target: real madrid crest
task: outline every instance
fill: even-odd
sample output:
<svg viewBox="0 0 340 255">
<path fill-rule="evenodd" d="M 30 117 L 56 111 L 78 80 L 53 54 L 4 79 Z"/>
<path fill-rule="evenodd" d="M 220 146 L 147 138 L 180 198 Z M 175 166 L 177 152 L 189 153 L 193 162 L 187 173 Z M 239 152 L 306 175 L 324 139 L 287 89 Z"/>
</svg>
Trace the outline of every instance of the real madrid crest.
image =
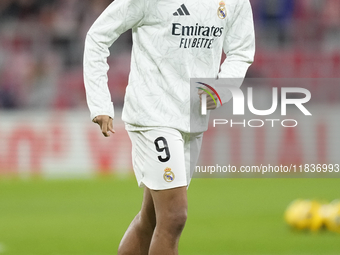
<svg viewBox="0 0 340 255">
<path fill-rule="evenodd" d="M 175 176 L 173 172 L 170 170 L 172 169 L 167 167 L 164 171 L 166 172 L 164 173 L 163 177 L 166 182 L 172 182 L 174 180 Z"/>
<path fill-rule="evenodd" d="M 221 19 L 225 19 L 227 15 L 227 14 L 224 1 L 220 1 L 222 2 L 219 2 L 219 7 L 217 13 L 218 17 Z"/>
</svg>

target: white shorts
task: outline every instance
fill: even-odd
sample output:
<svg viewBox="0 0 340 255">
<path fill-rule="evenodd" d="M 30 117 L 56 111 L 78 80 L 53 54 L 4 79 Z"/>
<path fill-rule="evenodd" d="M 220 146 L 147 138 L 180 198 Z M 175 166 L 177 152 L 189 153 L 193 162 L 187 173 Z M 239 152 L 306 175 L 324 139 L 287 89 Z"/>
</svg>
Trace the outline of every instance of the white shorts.
<svg viewBox="0 0 340 255">
<path fill-rule="evenodd" d="M 203 133 L 193 134 L 184 133 L 172 128 L 155 128 L 150 130 L 140 131 L 128 131 L 132 144 L 132 160 L 134 170 L 139 187 L 147 187 L 153 190 L 161 190 L 170 189 L 178 187 L 189 186 L 194 168 L 197 162 L 202 142 Z"/>
</svg>

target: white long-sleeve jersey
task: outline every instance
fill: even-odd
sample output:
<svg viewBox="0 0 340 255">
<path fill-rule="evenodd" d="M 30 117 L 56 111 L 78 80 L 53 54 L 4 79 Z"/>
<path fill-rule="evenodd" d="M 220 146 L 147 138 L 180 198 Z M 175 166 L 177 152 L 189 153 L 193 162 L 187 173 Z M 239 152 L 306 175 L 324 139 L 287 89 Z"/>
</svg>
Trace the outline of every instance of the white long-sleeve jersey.
<svg viewBox="0 0 340 255">
<path fill-rule="evenodd" d="M 244 78 L 248 68 L 253 61 L 255 48 L 252 10 L 248 0 L 120 0 L 115 0 L 100 16 L 91 27 L 86 37 L 84 57 L 84 76 L 87 99 L 92 119 L 99 115 L 108 115 L 114 118 L 114 110 L 107 82 L 109 48 L 122 33 L 132 28 L 133 38 L 131 69 L 125 96 L 122 119 L 126 124 L 128 130 L 136 130 L 148 127 L 171 127 L 184 132 L 190 132 L 190 78 Z M 226 53 L 227 58 L 220 67 L 222 50 Z"/>
</svg>

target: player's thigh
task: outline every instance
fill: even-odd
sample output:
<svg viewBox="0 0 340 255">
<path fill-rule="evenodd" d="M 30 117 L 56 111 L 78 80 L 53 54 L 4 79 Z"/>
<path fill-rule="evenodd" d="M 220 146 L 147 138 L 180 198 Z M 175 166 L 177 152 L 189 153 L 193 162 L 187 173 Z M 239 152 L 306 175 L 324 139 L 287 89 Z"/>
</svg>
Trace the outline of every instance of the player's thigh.
<svg viewBox="0 0 340 255">
<path fill-rule="evenodd" d="M 153 200 L 156 214 L 157 224 L 172 226 L 176 226 L 181 227 L 185 223 L 187 215 L 187 187 L 178 187 L 178 188 L 163 190 L 150 190 Z"/>
<path fill-rule="evenodd" d="M 187 177 L 185 164 L 184 147 L 184 141 L 181 133 L 175 129 L 167 128 L 156 128 L 147 131 L 133 132 L 129 132 L 133 147 L 133 165 L 139 186 L 145 186 L 152 190 L 157 190 L 174 189 L 172 188 L 187 186 Z"/>
</svg>

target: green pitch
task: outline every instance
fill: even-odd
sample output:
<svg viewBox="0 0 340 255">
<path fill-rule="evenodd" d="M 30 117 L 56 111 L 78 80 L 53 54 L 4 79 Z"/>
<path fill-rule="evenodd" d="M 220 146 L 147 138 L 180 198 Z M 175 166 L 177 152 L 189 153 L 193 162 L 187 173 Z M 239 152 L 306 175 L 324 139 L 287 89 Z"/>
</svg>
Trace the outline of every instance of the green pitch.
<svg viewBox="0 0 340 255">
<path fill-rule="evenodd" d="M 127 179 L 105 178 L 98 178 L 87 180 L 53 180 L 49 181 L 37 180 L 0 180 L 0 255 L 101 255 L 116 254 L 118 244 L 126 228 L 139 209 L 142 197 L 142 190 L 137 188 L 136 181 L 132 177 Z M 340 198 L 340 179 L 194 179 L 189 190 L 189 218 L 180 243 L 180 255 L 260 254 L 311 255 L 316 254 L 331 255 L 340 254 L 340 235 L 323 231 L 316 233 L 290 231 L 283 220 L 283 213 L 287 205 L 296 198 L 314 198 L 328 200 Z"/>
</svg>

